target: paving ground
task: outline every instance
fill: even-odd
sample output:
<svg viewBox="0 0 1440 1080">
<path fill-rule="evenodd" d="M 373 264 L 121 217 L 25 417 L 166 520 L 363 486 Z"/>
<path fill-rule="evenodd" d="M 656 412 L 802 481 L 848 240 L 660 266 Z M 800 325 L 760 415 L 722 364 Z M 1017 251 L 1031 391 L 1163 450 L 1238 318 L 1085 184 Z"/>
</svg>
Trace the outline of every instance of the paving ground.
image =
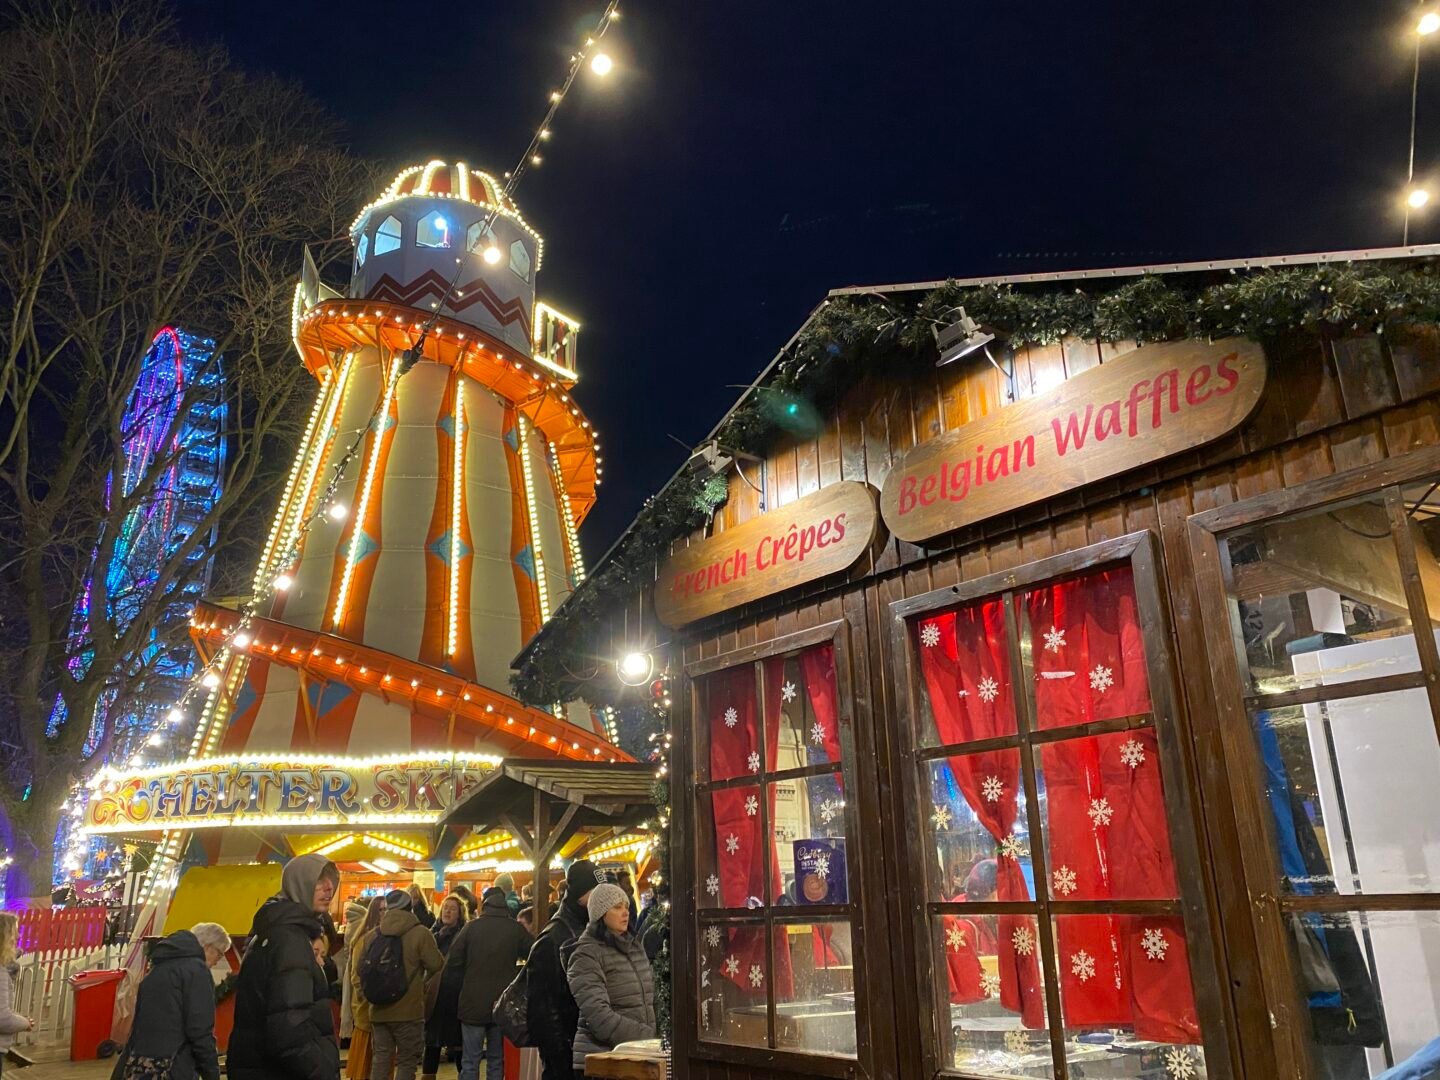
<svg viewBox="0 0 1440 1080">
<path fill-rule="evenodd" d="M 107 1080 L 114 1066 L 114 1060 L 91 1062 L 68 1062 L 36 1065 L 30 1068 L 20 1069 L 7 1064 L 4 1073 L 4 1080 Z M 457 1074 L 454 1065 L 442 1064 L 439 1074 L 440 1080 L 454 1080 Z"/>
</svg>

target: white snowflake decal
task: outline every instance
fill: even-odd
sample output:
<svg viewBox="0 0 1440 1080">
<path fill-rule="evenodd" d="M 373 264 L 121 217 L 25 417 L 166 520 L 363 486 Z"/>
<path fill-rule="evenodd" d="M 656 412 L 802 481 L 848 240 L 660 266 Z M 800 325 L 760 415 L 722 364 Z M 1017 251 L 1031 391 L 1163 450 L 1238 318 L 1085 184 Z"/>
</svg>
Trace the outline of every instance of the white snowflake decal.
<svg viewBox="0 0 1440 1080">
<path fill-rule="evenodd" d="M 1095 828 L 1109 825 L 1113 817 L 1113 809 L 1109 803 L 1107 798 L 1091 799 L 1088 814 Z"/>
<path fill-rule="evenodd" d="M 818 746 L 822 746 L 826 739 L 826 731 L 824 725 L 817 721 L 812 726 L 810 730 L 810 738 L 812 743 Z"/>
<path fill-rule="evenodd" d="M 748 976 L 751 987 L 758 988 L 763 984 L 764 978 L 760 965 L 756 964 L 752 964 Z"/>
<path fill-rule="evenodd" d="M 719 927 L 713 925 L 706 928 L 705 937 L 707 945 L 712 948 L 719 946 L 722 938 L 722 933 Z"/>
<path fill-rule="evenodd" d="M 1018 860 L 1028 853 L 1025 849 L 1020 838 L 1010 834 L 1004 838 L 1000 845 L 1001 849 L 1000 853 L 1002 857 Z"/>
<path fill-rule="evenodd" d="M 1018 1055 L 1028 1052 L 1030 1041 L 1028 1036 L 1022 1029 L 1012 1029 L 1005 1032 L 1004 1041 L 1006 1050 L 1013 1054 Z"/>
<path fill-rule="evenodd" d="M 965 935 L 958 927 L 952 926 L 946 930 L 946 944 L 953 951 L 957 951 L 967 944 Z"/>
<path fill-rule="evenodd" d="M 726 709 L 723 717 L 726 727 L 732 729 L 736 727 L 739 718 L 737 709 L 733 706 Z"/>
<path fill-rule="evenodd" d="M 1065 636 L 1067 632 L 1053 625 L 1048 632 L 1044 632 L 1045 647 L 1045 651 L 1050 651 L 1058 653 L 1060 649 L 1066 645 Z"/>
<path fill-rule="evenodd" d="M 828 824 L 834 820 L 840 813 L 843 804 L 837 800 L 830 800 L 828 799 L 821 802 L 818 809 L 821 820 L 823 824 Z"/>
<path fill-rule="evenodd" d="M 996 974 L 987 973 L 982 973 L 981 980 L 981 988 L 987 997 L 994 997 L 1000 992 L 1000 976 Z"/>
<path fill-rule="evenodd" d="M 1075 891 L 1077 887 L 1077 877 L 1074 871 L 1067 866 L 1061 865 L 1052 874 L 1054 892 L 1059 895 L 1066 896 Z"/>
<path fill-rule="evenodd" d="M 761 765 L 759 752 L 750 752 L 747 760 L 747 764 L 750 772 L 755 773 L 759 773 Z"/>
<path fill-rule="evenodd" d="M 989 703 L 994 701 L 998 695 L 999 691 L 998 683 L 992 678 L 987 676 L 981 679 L 978 685 L 977 690 L 980 697 L 984 702 Z"/>
<path fill-rule="evenodd" d="M 982 785 L 982 793 L 985 799 L 990 802 L 998 802 L 1004 793 L 1004 786 L 999 777 L 991 775 L 985 778 Z"/>
<path fill-rule="evenodd" d="M 1114 684 L 1113 672 L 1111 668 L 1098 664 L 1090 673 L 1090 685 L 1096 692 L 1103 693 Z"/>
<path fill-rule="evenodd" d="M 1190 1080 L 1196 1076 L 1194 1061 L 1188 1050 L 1179 1047 L 1168 1050 L 1165 1057 L 1165 1067 L 1170 1076 L 1178 1080 Z"/>
<path fill-rule="evenodd" d="M 781 693 L 782 702 L 787 703 L 793 702 L 797 695 L 797 689 L 793 681 L 788 681 L 782 686 Z"/>
<path fill-rule="evenodd" d="M 740 963 L 736 957 L 732 955 L 726 958 L 723 969 L 727 976 L 733 977 L 738 974 L 740 967 Z"/>
<path fill-rule="evenodd" d="M 701 972 L 701 980 L 700 984 L 702 989 L 710 988 L 710 972 L 708 967 L 702 967 Z"/>
<path fill-rule="evenodd" d="M 1082 983 L 1087 981 L 1095 976 L 1095 960 L 1083 949 L 1071 955 L 1071 973 L 1080 979 Z"/>
<path fill-rule="evenodd" d="M 1146 757 L 1143 744 L 1133 738 L 1121 745 L 1120 756 L 1122 763 L 1134 769 L 1144 762 Z"/>
<path fill-rule="evenodd" d="M 712 896 L 718 895 L 720 890 L 720 881 L 718 877 L 712 874 L 707 878 L 706 887 L 707 892 Z"/>
<path fill-rule="evenodd" d="M 1022 956 L 1030 956 L 1034 949 L 1034 936 L 1030 928 L 1026 926 L 1016 927 L 1012 934 L 1011 940 L 1016 953 Z"/>
<path fill-rule="evenodd" d="M 942 804 L 934 804 L 934 812 L 932 815 L 932 820 L 937 830 L 945 830 L 949 828 L 952 818 L 951 810 L 946 806 Z"/>
<path fill-rule="evenodd" d="M 744 806 L 747 816 L 757 816 L 759 804 L 756 796 L 752 795 L 747 797 Z"/>
<path fill-rule="evenodd" d="M 920 629 L 920 639 L 922 644 L 928 648 L 934 647 L 939 644 L 940 638 L 940 631 L 938 626 L 934 623 L 927 623 Z"/>
<path fill-rule="evenodd" d="M 726 837 L 725 845 L 727 853 L 732 855 L 737 853 L 740 845 L 740 840 L 733 833 Z"/>
<path fill-rule="evenodd" d="M 1155 928 L 1147 928 L 1142 935 L 1141 946 L 1149 960 L 1165 960 L 1169 945 L 1162 930 Z"/>
<path fill-rule="evenodd" d="M 828 880 L 829 868 L 829 856 L 824 854 L 820 854 L 815 857 L 812 866 L 813 871 L 821 880 Z"/>
</svg>

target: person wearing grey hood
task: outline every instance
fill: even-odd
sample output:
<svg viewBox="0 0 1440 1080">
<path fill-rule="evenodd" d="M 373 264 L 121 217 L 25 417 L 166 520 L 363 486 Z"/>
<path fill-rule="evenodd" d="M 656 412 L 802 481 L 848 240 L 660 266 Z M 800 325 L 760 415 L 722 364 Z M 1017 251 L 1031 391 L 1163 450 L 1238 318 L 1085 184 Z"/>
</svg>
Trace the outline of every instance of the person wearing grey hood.
<svg viewBox="0 0 1440 1080">
<path fill-rule="evenodd" d="M 235 1020 L 227 1058 L 227 1074 L 233 1080 L 338 1080 L 340 1067 L 338 1047 L 324 973 L 316 962 L 311 942 L 323 933 L 319 914 L 328 910 L 340 879 L 335 865 L 316 853 L 291 859 L 282 873 L 282 891 L 264 902 L 257 912 L 236 988 Z"/>
</svg>

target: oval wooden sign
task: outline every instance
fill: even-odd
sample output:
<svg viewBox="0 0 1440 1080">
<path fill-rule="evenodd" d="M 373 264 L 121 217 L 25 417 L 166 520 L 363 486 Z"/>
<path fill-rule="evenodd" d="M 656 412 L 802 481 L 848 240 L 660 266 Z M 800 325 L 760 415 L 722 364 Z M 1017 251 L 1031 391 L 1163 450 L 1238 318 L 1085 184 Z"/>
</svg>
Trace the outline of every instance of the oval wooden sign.
<svg viewBox="0 0 1440 1080">
<path fill-rule="evenodd" d="M 884 481 L 881 497 L 882 518 L 895 536 L 915 543 L 1211 442 L 1236 429 L 1256 406 L 1267 378 L 1264 353 L 1260 344 L 1238 336 L 1211 343 L 1188 341 L 1145 346 L 1073 377 L 1051 391 L 1021 401 L 915 447 L 900 460 Z"/>
<path fill-rule="evenodd" d="M 851 566 L 869 547 L 878 522 L 874 488 L 860 482 L 844 480 L 671 554 L 660 566 L 655 603 L 658 619 L 674 629 L 718 612 L 833 574 Z"/>
</svg>

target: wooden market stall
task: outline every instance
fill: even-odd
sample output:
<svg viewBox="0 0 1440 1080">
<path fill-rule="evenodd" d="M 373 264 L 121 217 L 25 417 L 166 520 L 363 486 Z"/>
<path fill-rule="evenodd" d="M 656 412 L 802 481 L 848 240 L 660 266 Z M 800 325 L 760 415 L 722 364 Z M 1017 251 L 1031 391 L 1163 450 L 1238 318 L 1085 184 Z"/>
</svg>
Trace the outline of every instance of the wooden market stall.
<svg viewBox="0 0 1440 1080">
<path fill-rule="evenodd" d="M 671 958 L 675 1073 L 695 1078 L 868 1077 L 1374 1077 L 1440 1035 L 1440 663 L 1433 625 L 1440 616 L 1440 249 L 1409 249 L 835 291 L 517 661 L 524 693 L 559 700 L 565 670 L 586 673 L 591 700 L 672 697 Z M 654 658 L 658 683 L 626 690 L 605 666 L 629 651 Z M 712 519 L 684 509 L 715 486 L 710 473 L 726 480 Z"/>
</svg>

